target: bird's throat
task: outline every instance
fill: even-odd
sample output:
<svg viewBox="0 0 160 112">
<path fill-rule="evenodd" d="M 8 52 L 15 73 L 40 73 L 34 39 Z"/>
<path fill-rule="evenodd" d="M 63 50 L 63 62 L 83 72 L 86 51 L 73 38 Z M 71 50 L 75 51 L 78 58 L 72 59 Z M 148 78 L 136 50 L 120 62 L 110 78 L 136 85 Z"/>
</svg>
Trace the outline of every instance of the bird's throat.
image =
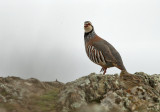
<svg viewBox="0 0 160 112">
<path fill-rule="evenodd" d="M 85 33 L 88 33 L 92 31 L 93 29 L 93 27 L 91 26 L 87 26 L 89 27 L 84 27 Z"/>
<path fill-rule="evenodd" d="M 93 28 L 91 31 L 86 33 L 86 31 L 84 35 L 85 41 L 89 41 L 90 39 L 94 38 L 96 34 L 94 30 Z"/>
</svg>

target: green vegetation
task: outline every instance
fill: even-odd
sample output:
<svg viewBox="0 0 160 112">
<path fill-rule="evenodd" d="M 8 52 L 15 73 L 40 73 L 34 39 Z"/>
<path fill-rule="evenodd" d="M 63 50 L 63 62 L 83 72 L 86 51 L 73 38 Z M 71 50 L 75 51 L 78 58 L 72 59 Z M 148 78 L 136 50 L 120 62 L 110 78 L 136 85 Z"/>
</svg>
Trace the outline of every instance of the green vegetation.
<svg viewBox="0 0 160 112">
<path fill-rule="evenodd" d="M 13 102 L 15 103 L 1 103 L 0 101 L 0 108 L 4 108 L 7 109 L 8 112 L 11 112 L 15 110 L 17 112 L 56 112 L 55 110 L 56 102 L 58 98 L 59 89 L 58 88 L 54 88 L 56 89 L 49 90 L 44 93 L 41 95 L 36 95 L 32 96 L 29 98 L 24 99 L 21 101 L 19 101 L 23 103 Z"/>
<path fill-rule="evenodd" d="M 59 91 L 57 88 L 53 90 L 51 90 L 48 92 L 47 92 L 41 96 L 36 98 L 35 99 L 33 102 L 35 106 L 36 106 L 40 109 L 37 110 L 46 111 L 44 112 L 49 112 L 53 111 L 54 112 L 55 108 L 55 104 L 57 100 Z"/>
</svg>

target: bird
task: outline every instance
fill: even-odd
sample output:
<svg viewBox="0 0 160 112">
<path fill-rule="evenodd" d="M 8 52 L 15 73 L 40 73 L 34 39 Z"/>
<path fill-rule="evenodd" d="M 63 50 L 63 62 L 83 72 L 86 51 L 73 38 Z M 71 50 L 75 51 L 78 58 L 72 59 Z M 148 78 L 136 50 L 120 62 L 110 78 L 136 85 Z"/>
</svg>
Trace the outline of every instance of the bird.
<svg viewBox="0 0 160 112">
<path fill-rule="evenodd" d="M 100 72 L 104 72 L 103 73 L 104 76 L 107 70 L 107 68 L 113 67 L 117 67 L 119 69 L 124 72 L 124 71 L 128 72 L 127 71 L 124 65 L 121 57 L 117 50 L 108 42 L 96 34 L 93 26 L 91 22 L 89 21 L 85 21 L 84 24 L 84 40 L 86 53 L 90 60 L 96 64 L 100 65 L 102 67 Z"/>
</svg>

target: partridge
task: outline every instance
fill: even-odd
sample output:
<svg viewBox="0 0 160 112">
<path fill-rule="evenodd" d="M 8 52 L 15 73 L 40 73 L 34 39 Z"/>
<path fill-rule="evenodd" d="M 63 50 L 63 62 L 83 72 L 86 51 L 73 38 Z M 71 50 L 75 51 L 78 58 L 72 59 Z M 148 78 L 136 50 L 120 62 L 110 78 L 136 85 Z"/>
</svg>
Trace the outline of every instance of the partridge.
<svg viewBox="0 0 160 112">
<path fill-rule="evenodd" d="M 126 71 L 126 69 L 123 64 L 121 57 L 117 50 L 108 42 L 100 37 L 95 33 L 94 28 L 91 22 L 89 21 L 85 21 L 84 24 L 84 31 L 85 29 L 84 37 L 86 53 L 90 60 L 96 64 L 100 65 L 102 67 L 101 72 L 102 70 L 104 75 L 105 74 L 107 69 L 108 68 L 112 67 L 116 67 L 122 71 Z"/>
</svg>

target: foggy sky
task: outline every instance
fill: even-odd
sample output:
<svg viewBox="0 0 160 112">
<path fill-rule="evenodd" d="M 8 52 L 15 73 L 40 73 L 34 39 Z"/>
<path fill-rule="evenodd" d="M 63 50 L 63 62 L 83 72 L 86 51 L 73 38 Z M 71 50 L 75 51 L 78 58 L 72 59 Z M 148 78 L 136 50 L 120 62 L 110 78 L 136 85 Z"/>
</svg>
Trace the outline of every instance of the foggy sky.
<svg viewBox="0 0 160 112">
<path fill-rule="evenodd" d="M 26 78 L 34 77 L 44 81 L 53 81 L 56 79 L 63 82 L 71 81 L 83 76 L 87 75 L 92 72 L 99 73 L 101 67 L 95 64 L 89 60 L 85 52 L 84 43 L 84 31 L 83 27 L 84 21 L 91 21 L 97 34 L 109 42 L 118 50 L 122 57 L 125 66 L 130 73 L 133 73 L 142 71 L 149 74 L 160 73 L 160 7 L 160 0 L 100 0 L 102 1 L 96 0 L 0 0 L 0 76 L 16 76 Z M 116 68 L 111 68 L 107 70 L 108 75 L 121 72 Z"/>
</svg>

